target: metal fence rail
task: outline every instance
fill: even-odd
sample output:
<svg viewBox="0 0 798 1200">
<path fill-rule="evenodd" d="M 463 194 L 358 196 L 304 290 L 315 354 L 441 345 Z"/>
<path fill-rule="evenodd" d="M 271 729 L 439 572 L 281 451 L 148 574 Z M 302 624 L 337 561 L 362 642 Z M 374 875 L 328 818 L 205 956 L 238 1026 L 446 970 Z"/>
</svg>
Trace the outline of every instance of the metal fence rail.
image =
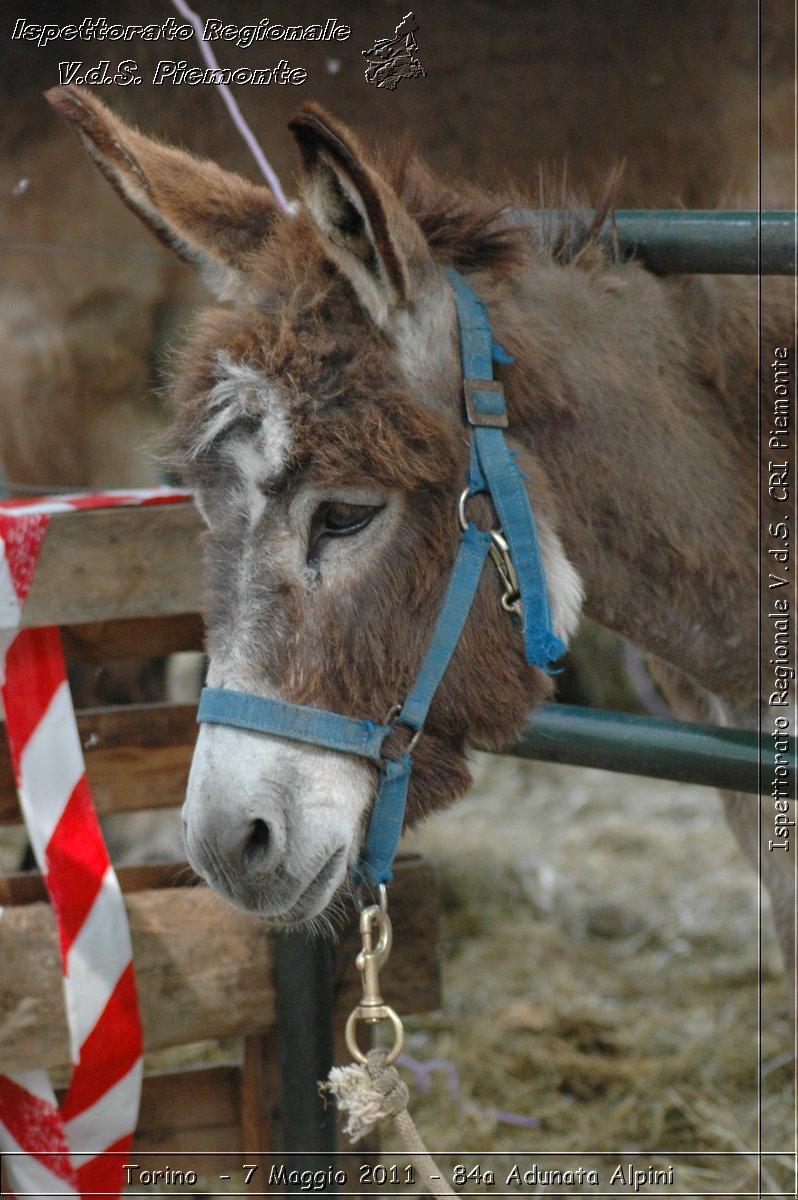
<svg viewBox="0 0 798 1200">
<path fill-rule="evenodd" d="M 582 766 L 591 766 L 618 772 L 704 785 L 757 794 L 760 786 L 760 762 L 765 790 L 769 790 L 767 779 L 768 760 L 760 755 L 760 735 L 756 732 L 604 711 L 550 703 L 532 715 L 528 726 L 518 743 L 504 752 L 514 756 Z M 791 737 L 785 765 L 795 778 L 798 743 Z"/>
<path fill-rule="evenodd" d="M 524 758 L 599 767 L 614 771 L 756 793 L 760 788 L 760 746 L 758 733 L 552 704 L 534 714 L 520 741 L 505 753 Z M 650 270 L 663 273 L 794 275 L 796 271 L 796 238 L 798 211 L 618 210 L 604 224 L 598 238 L 603 245 L 617 244 L 624 257 L 638 257 Z M 513 210 L 520 225 L 542 226 L 553 239 L 574 218 L 564 210 Z M 787 766 L 793 779 L 796 771 L 796 738 L 791 738 Z M 763 779 L 768 768 L 765 758 L 761 759 Z M 591 212 L 582 215 L 589 221 Z"/>
<path fill-rule="evenodd" d="M 789 211 L 619 210 L 605 222 L 599 235 L 601 244 L 611 245 L 615 239 L 624 257 L 638 257 L 650 270 L 660 273 L 690 273 L 792 275 L 796 272 L 796 233 L 798 213 Z M 513 215 L 521 225 L 540 225 L 556 233 L 570 219 L 565 210 L 514 210 Z"/>
</svg>

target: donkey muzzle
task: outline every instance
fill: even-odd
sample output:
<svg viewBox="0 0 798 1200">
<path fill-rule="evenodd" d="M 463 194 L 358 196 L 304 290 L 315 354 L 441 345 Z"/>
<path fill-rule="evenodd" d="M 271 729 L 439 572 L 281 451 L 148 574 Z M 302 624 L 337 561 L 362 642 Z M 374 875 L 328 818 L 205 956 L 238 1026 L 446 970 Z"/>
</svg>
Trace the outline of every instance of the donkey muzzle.
<svg viewBox="0 0 798 1200">
<path fill-rule="evenodd" d="M 356 856 L 365 812 L 370 802 L 373 781 L 367 767 L 344 755 L 245 731 L 215 726 L 202 726 L 195 750 L 183 811 L 183 828 L 188 860 L 196 872 L 234 904 L 282 924 L 298 923 L 322 912 L 346 878 L 348 867 Z"/>
</svg>

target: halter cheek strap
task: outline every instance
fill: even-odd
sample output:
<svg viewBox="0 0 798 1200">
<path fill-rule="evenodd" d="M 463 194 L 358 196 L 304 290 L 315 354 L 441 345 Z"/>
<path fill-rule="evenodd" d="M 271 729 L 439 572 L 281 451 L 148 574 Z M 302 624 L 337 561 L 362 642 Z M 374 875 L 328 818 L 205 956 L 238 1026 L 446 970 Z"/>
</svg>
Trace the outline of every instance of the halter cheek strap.
<svg viewBox="0 0 798 1200">
<path fill-rule="evenodd" d="M 383 759 L 382 746 L 395 724 L 379 724 L 305 706 L 222 688 L 206 688 L 202 691 L 197 717 L 199 722 L 221 724 L 256 732 L 266 733 L 383 763 L 383 771 L 360 860 L 354 870 L 354 882 L 366 882 L 374 886 L 391 881 L 391 867 L 402 830 L 413 757 L 408 750 L 398 759 Z M 490 535 L 470 524 L 462 535 L 459 550 L 430 645 L 414 685 L 395 720 L 417 733 L 423 728 L 430 705 L 451 658 L 467 618 L 492 541 Z"/>
<path fill-rule="evenodd" d="M 203 688 L 197 716 L 198 722 L 220 724 L 290 739 L 371 760 L 382 765 L 381 778 L 361 856 L 353 870 L 353 880 L 375 886 L 391 881 L 391 866 L 402 830 L 412 763 L 412 750 L 465 625 L 488 553 L 496 557 L 502 577 L 517 583 L 518 598 L 509 607 L 521 615 L 527 661 L 544 669 L 566 649 L 552 631 L 549 600 L 535 524 L 524 485 L 524 478 L 503 436 L 507 420 L 502 384 L 493 380 L 493 360 L 511 361 L 495 346 L 483 304 L 458 272 L 446 267 L 458 314 L 467 423 L 471 431 L 468 483 L 463 499 L 478 493 L 490 494 L 507 542 L 496 532 L 483 532 L 463 517 L 463 532 L 443 603 L 424 659 L 415 682 L 393 722 L 380 724 L 292 703 L 221 688 Z M 410 746 L 398 760 L 384 758 L 382 744 L 397 723 L 414 731 Z M 505 547 L 497 556 L 497 545 Z"/>
<path fill-rule="evenodd" d="M 565 652 L 565 644 L 552 633 L 550 605 L 537 530 L 525 485 L 525 478 L 507 444 L 503 431 L 508 425 L 503 386 L 493 379 L 493 361 L 512 361 L 493 341 L 484 304 L 457 271 L 445 267 L 445 273 L 453 289 L 459 322 L 461 357 L 467 422 L 471 428 L 468 483 L 468 494 L 489 493 L 508 545 L 520 592 L 526 661 L 545 670 Z"/>
</svg>

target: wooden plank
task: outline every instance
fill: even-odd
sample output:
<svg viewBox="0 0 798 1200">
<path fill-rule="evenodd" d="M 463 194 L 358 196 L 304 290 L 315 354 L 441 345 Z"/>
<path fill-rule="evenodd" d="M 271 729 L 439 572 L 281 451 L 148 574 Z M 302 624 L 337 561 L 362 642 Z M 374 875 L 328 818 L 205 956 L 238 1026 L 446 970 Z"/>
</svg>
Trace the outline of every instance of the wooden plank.
<svg viewBox="0 0 798 1200">
<path fill-rule="evenodd" d="M 201 519 L 191 502 L 161 506 L 54 514 L 51 519 L 22 616 L 22 626 L 58 625 L 189 613 L 195 611 L 202 592 L 198 538 L 202 529 Z"/>
<path fill-rule="evenodd" d="M 241 1102 L 242 1146 L 250 1151 L 267 1153 L 272 1147 L 272 1130 L 278 1114 L 278 1088 L 279 1084 L 277 1067 L 279 1058 L 277 1031 L 273 1028 L 264 1034 L 247 1036 L 243 1040 L 243 1057 L 241 1087 Z"/>
<path fill-rule="evenodd" d="M 145 1038 L 146 1050 L 225 1037 L 266 1033 L 274 1023 L 269 934 L 261 920 L 233 908 L 205 886 L 143 891 L 126 895 Z M 0 1061 L 6 1071 L 61 1065 L 68 1061 L 68 1042 L 64 1017 L 58 944 L 53 913 L 46 903 L 5 907 L 0 918 Z M 394 925 L 394 950 L 381 978 L 385 999 L 400 1015 L 440 1007 L 437 873 L 432 865 L 419 859 L 397 862 L 389 903 Z M 353 961 L 360 946 L 355 913 L 337 949 L 334 967 L 335 1025 L 342 1023 L 360 996 L 360 978 Z"/>
<path fill-rule="evenodd" d="M 78 722 L 84 753 L 88 780 L 98 813 L 125 812 L 183 805 L 189 769 L 197 734 L 196 705 L 155 704 L 126 706 L 122 708 L 89 710 L 78 715 Z"/>
<path fill-rule="evenodd" d="M 274 1020 L 268 932 L 261 920 L 235 909 L 206 887 L 137 892 L 125 898 L 132 938 L 146 1051 L 191 1042 L 266 1031 Z M 69 1061 L 57 937 L 53 913 L 47 904 L 35 904 L 5 909 L 0 918 L 0 961 L 4 962 L 0 985 L 0 1061 L 6 1071 L 60 1065 Z"/>
<path fill-rule="evenodd" d="M 148 1154 L 147 1158 L 138 1160 L 148 1171 L 168 1165 L 175 1169 L 219 1170 L 220 1159 L 204 1158 L 200 1151 L 208 1155 L 239 1150 L 247 1145 L 242 1136 L 241 1113 L 241 1068 L 236 1062 L 206 1067 L 191 1067 L 148 1074 L 143 1081 L 141 1107 L 134 1143 L 134 1154 Z M 176 1160 L 178 1153 L 186 1156 Z"/>
<path fill-rule="evenodd" d="M 160 702 L 83 710 L 77 714 L 79 730 L 87 763 L 102 763 L 112 752 L 193 746 L 197 734 L 196 705 Z"/>
<path fill-rule="evenodd" d="M 126 620 L 111 620 L 62 626 L 61 633 L 65 656 L 68 662 L 106 662 L 164 656 L 182 651 L 203 650 L 204 629 L 201 616 L 194 612 L 170 616 L 148 617 Z"/>
<path fill-rule="evenodd" d="M 132 1151 L 125 1156 L 125 1162 L 149 1172 L 168 1167 L 175 1171 L 196 1171 L 219 1175 L 225 1168 L 224 1154 L 239 1154 L 252 1148 L 242 1134 L 241 1109 L 242 1073 L 239 1062 L 229 1061 L 210 1065 L 193 1065 L 148 1072 L 143 1078 L 139 1116 Z M 56 1089 L 59 1102 L 64 1099 L 65 1089 Z"/>
<path fill-rule="evenodd" d="M 97 810 L 100 814 L 177 806 L 182 804 L 197 730 L 195 705 L 150 704 L 88 710 L 77 713 L 78 727 L 83 747 L 89 783 Z M 6 738 L 0 736 L 0 824 L 18 823 L 21 819 Z"/>
<path fill-rule="evenodd" d="M 116 866 L 115 870 L 122 891 L 125 895 L 140 891 L 173 888 L 206 887 L 204 882 L 185 861 Z"/>
<path fill-rule="evenodd" d="M 115 868 L 122 892 L 126 894 L 138 891 L 169 888 L 203 886 L 203 882 L 184 861 L 119 866 Z M 49 901 L 43 877 L 35 871 L 0 876 L 0 906 L 29 904 Z"/>
</svg>

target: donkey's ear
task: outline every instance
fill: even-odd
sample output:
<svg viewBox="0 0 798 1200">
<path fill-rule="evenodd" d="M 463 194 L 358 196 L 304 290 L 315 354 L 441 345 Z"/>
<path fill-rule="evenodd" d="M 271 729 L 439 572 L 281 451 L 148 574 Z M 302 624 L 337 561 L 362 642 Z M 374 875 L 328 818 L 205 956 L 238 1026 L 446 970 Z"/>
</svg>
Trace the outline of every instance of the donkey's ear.
<svg viewBox="0 0 798 1200">
<path fill-rule="evenodd" d="M 422 234 L 385 181 L 367 163 L 354 136 L 316 105 L 307 102 L 289 124 L 300 148 L 305 175 L 304 197 L 314 222 L 324 238 L 330 255 L 347 275 L 376 324 L 384 328 L 396 307 L 407 308 L 413 306 L 418 275 L 430 264 L 430 255 Z"/>
<path fill-rule="evenodd" d="M 248 258 L 269 237 L 278 208 L 271 192 L 193 155 L 148 138 L 125 124 L 86 90 L 72 86 L 53 88 L 44 95 L 51 105 L 78 133 L 86 149 L 123 200 L 163 243 L 200 272 L 213 293 L 226 299 L 247 291 L 245 280 Z"/>
</svg>

